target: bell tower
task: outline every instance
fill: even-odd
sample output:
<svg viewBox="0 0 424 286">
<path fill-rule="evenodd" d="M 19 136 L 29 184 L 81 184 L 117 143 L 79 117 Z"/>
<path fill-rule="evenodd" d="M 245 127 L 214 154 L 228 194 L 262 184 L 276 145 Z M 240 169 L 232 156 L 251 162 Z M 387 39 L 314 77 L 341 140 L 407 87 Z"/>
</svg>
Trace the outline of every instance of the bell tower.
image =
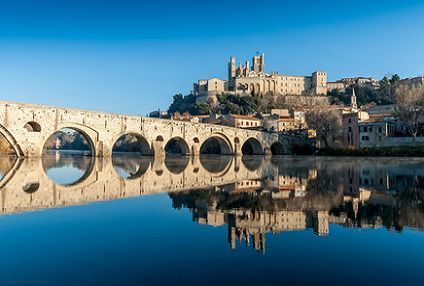
<svg viewBox="0 0 424 286">
<path fill-rule="evenodd" d="M 355 91 L 354 87 L 352 90 L 351 101 L 351 108 L 353 112 L 357 112 L 358 111 L 357 100 L 355 92 Z"/>
<path fill-rule="evenodd" d="M 236 60 L 234 56 L 231 56 L 228 65 L 228 84 L 230 88 L 234 87 L 234 79 L 236 76 Z"/>
</svg>

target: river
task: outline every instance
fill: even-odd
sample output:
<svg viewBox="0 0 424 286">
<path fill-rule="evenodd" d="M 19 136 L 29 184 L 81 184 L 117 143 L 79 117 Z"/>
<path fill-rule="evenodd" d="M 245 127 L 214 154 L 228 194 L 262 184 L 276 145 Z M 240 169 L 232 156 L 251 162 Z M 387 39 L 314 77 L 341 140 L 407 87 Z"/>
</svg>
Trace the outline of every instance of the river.
<svg viewBox="0 0 424 286">
<path fill-rule="evenodd" d="M 424 254 L 424 158 L 303 157 L 289 156 L 280 158 L 215 156 L 198 158 L 180 157 L 153 158 L 121 154 L 109 159 L 94 158 L 72 154 L 55 153 L 36 159 L 17 160 L 11 157 L 3 157 L 0 164 L 0 204 L 0 276 L 2 285 L 277 285 L 285 284 L 342 285 L 421 285 Z"/>
</svg>

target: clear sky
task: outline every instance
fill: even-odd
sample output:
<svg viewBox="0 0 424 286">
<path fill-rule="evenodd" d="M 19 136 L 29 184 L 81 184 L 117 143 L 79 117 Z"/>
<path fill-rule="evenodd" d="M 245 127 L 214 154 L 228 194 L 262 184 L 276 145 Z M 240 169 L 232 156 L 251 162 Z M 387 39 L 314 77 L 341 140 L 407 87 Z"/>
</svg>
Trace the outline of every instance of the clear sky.
<svg viewBox="0 0 424 286">
<path fill-rule="evenodd" d="M 152 110 L 167 108 L 175 93 L 189 93 L 194 82 L 201 78 L 219 77 L 226 78 L 228 57 L 235 55 L 238 63 L 250 59 L 257 52 L 265 52 L 266 71 L 275 70 L 283 74 L 308 75 L 315 70 L 326 70 L 330 80 L 350 76 L 371 76 L 379 78 L 388 73 L 399 73 L 401 77 L 424 75 L 424 1 L 403 0 L 311 1 L 300 0 L 282 1 L 223 1 L 181 1 L 41 0 L 0 0 L 0 99 L 136 114 L 145 114 Z"/>
</svg>

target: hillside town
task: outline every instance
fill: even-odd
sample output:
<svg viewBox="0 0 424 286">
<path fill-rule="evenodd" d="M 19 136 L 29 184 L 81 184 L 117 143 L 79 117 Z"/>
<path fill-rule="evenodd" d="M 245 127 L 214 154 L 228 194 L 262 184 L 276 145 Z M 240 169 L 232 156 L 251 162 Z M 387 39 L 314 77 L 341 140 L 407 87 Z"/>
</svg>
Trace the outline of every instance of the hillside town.
<svg viewBox="0 0 424 286">
<path fill-rule="evenodd" d="M 305 145 L 312 145 L 316 148 L 330 148 L 355 149 L 412 146 L 424 144 L 424 76 L 401 79 L 397 74 L 378 80 L 371 77 L 360 77 L 344 78 L 331 82 L 327 81 L 327 72 L 317 70 L 308 76 L 292 76 L 280 74 L 274 71 L 265 73 L 264 53 L 253 56 L 253 66 L 247 60 L 244 65 L 236 66 L 235 57 L 231 57 L 228 66 L 228 80 L 215 78 L 198 80 L 193 86 L 191 94 L 186 96 L 176 95 L 168 111 L 157 111 L 150 113 L 151 117 L 167 117 L 176 120 L 223 125 L 238 128 L 259 130 L 278 133 L 284 136 L 303 138 Z"/>
</svg>

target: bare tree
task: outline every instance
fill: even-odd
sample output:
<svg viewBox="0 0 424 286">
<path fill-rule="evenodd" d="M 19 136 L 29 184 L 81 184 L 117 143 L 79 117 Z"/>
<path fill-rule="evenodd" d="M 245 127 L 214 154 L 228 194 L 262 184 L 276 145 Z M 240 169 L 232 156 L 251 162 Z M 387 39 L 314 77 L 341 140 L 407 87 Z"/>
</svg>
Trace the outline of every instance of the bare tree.
<svg viewBox="0 0 424 286">
<path fill-rule="evenodd" d="M 316 108 L 306 113 L 306 122 L 309 128 L 314 129 L 317 134 L 317 138 L 320 142 L 324 142 L 325 147 L 329 148 L 328 139 L 332 139 L 333 141 L 340 135 L 342 130 L 341 121 L 341 116 L 339 112 L 334 110 L 329 109 L 328 107 L 322 106 L 323 107 Z"/>
<path fill-rule="evenodd" d="M 416 138 L 419 131 L 424 125 L 424 86 L 420 84 L 416 85 L 407 84 L 403 84 L 396 87 L 395 98 L 395 105 L 397 113 L 399 118 L 406 127 L 409 133 L 413 138 L 413 142 L 416 142 Z"/>
</svg>

